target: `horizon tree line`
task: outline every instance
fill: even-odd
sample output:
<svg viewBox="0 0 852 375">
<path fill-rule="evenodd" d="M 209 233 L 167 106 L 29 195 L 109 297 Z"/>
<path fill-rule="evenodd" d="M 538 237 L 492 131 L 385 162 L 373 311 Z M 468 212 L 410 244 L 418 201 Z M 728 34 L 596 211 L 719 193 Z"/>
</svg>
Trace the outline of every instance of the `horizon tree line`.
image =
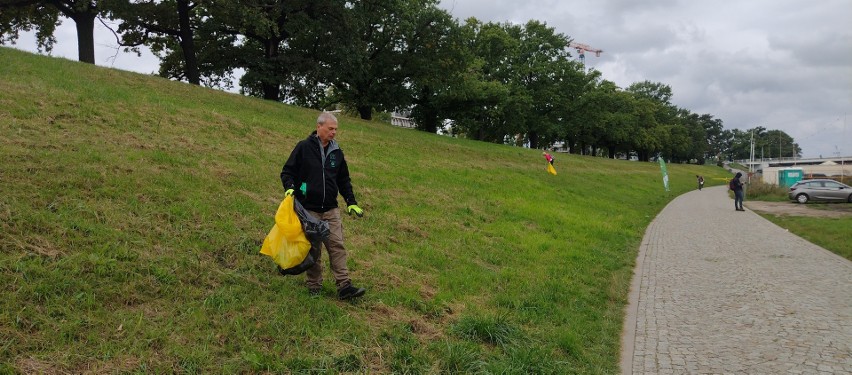
<svg viewBox="0 0 852 375">
<path fill-rule="evenodd" d="M 76 22 L 80 61 L 94 64 L 94 22 L 108 20 L 118 24 L 114 31 L 119 45 L 132 52 L 145 45 L 160 59 L 159 76 L 214 88 L 231 88 L 235 69 L 245 71 L 239 80 L 241 94 L 317 109 L 342 108 L 370 121 L 378 112 L 408 112 L 420 130 L 434 133 L 443 128 L 455 136 L 489 142 L 541 148 L 563 143 L 571 153 L 616 158 L 635 157 L 646 162 L 659 155 L 672 162 L 699 162 L 749 158 L 752 129 L 757 147 L 771 155 L 802 155 L 798 144 L 785 132 L 757 127 L 746 131 L 723 129 L 723 120 L 673 105 L 671 86 L 647 80 L 622 88 L 572 58 L 569 37 L 534 19 L 523 24 L 483 22 L 473 17 L 460 22 L 438 6 L 438 0 L 251 0 L 238 2 L 219 0 L 49 0 L 0 0 L 0 44 L 15 43 L 21 31 L 35 31 L 39 50 L 50 51 L 56 41 L 53 33 L 64 16 Z"/>
</svg>

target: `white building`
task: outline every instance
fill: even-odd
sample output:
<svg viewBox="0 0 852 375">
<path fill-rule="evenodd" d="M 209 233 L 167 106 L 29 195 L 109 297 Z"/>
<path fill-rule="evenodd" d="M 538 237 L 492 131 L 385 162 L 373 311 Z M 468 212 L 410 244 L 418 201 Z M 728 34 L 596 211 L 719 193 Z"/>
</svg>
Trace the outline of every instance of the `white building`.
<svg viewBox="0 0 852 375">
<path fill-rule="evenodd" d="M 757 171 L 761 173 L 763 182 L 769 184 L 779 184 L 779 171 L 785 169 L 794 168 L 801 169 L 803 173 L 803 179 L 826 178 L 840 179 L 847 181 L 852 180 L 852 158 L 838 158 L 841 160 L 819 160 L 819 163 L 815 163 L 814 159 L 804 160 L 800 160 L 795 163 L 764 163 L 760 165 L 761 169 Z"/>
</svg>

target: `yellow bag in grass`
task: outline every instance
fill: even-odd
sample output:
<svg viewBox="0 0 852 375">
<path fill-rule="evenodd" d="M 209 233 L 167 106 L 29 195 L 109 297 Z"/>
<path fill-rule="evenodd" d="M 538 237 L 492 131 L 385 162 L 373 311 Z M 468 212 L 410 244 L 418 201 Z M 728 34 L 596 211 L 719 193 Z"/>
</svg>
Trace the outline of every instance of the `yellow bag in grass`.
<svg viewBox="0 0 852 375">
<path fill-rule="evenodd" d="M 263 243 L 260 253 L 272 257 L 275 263 L 279 265 L 282 269 L 287 269 L 300 264 L 306 257 L 309 251 L 311 245 L 304 234 L 301 223 L 294 209 L 294 199 L 292 195 L 285 198 L 280 205 L 275 216 L 275 224 L 270 231 Z"/>
<path fill-rule="evenodd" d="M 555 169 L 552 164 L 548 163 L 547 167 L 547 171 L 551 174 L 553 175 L 557 175 L 557 173 Z"/>
</svg>

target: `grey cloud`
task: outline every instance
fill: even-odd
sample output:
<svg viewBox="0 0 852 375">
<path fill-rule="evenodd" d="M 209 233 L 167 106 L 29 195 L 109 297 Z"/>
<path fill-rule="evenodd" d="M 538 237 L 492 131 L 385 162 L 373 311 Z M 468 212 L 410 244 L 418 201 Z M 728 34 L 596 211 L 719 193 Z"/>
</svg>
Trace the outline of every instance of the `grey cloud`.
<svg viewBox="0 0 852 375">
<path fill-rule="evenodd" d="M 821 34 L 812 33 L 806 34 L 782 37 L 769 37 L 770 46 L 774 49 L 784 51 L 789 51 L 800 63 L 810 65 L 832 67 L 844 66 L 849 67 L 852 63 L 852 34 L 846 33 L 828 33 Z"/>
</svg>

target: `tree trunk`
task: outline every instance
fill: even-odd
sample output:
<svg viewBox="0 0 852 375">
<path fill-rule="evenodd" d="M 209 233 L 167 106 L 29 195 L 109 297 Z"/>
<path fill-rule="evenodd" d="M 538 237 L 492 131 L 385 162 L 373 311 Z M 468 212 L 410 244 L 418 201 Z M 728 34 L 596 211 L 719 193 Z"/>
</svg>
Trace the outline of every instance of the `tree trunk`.
<svg viewBox="0 0 852 375">
<path fill-rule="evenodd" d="M 428 86 L 424 86 L 421 90 L 421 98 L 418 106 L 420 110 L 422 123 L 418 122 L 416 129 L 432 133 L 437 133 L 438 123 L 438 110 L 435 108 L 434 103 L 431 102 L 433 95 L 431 88 Z"/>
<path fill-rule="evenodd" d="M 537 132 L 533 131 L 528 133 L 528 139 L 530 144 L 530 148 L 533 149 L 537 149 L 538 147 L 538 136 Z"/>
<path fill-rule="evenodd" d="M 187 0 L 177 0 L 179 20 L 180 36 L 180 45 L 182 50 L 185 63 L 185 74 L 189 84 L 200 85 L 200 76 L 194 41 L 194 37 L 190 22 L 190 9 Z"/>
<path fill-rule="evenodd" d="M 280 82 L 277 82 L 273 77 L 277 76 L 271 72 L 269 66 L 273 65 L 271 61 L 276 60 L 279 55 L 279 45 L 282 40 L 274 37 L 264 40 L 265 59 L 260 68 L 262 73 L 260 79 L 263 92 L 263 98 L 266 100 L 279 101 L 280 97 Z"/>
<path fill-rule="evenodd" d="M 265 81 L 261 82 L 263 93 L 263 98 L 266 100 L 278 101 L 280 97 L 280 85 L 277 83 L 270 83 Z"/>
<path fill-rule="evenodd" d="M 356 108 L 362 120 L 371 120 L 372 118 L 372 107 L 368 105 L 360 105 Z"/>
<path fill-rule="evenodd" d="M 75 23 L 77 32 L 78 46 L 78 61 L 88 63 L 95 64 L 94 37 L 93 38 L 94 22 L 97 12 L 89 10 L 91 11 L 82 12 L 71 15 L 69 15 Z"/>
<path fill-rule="evenodd" d="M 437 133 L 438 121 L 437 117 L 434 113 L 434 111 L 430 111 L 425 113 L 422 120 L 423 122 L 422 124 L 420 123 L 417 124 L 418 129 L 424 131 L 432 133 Z"/>
</svg>

